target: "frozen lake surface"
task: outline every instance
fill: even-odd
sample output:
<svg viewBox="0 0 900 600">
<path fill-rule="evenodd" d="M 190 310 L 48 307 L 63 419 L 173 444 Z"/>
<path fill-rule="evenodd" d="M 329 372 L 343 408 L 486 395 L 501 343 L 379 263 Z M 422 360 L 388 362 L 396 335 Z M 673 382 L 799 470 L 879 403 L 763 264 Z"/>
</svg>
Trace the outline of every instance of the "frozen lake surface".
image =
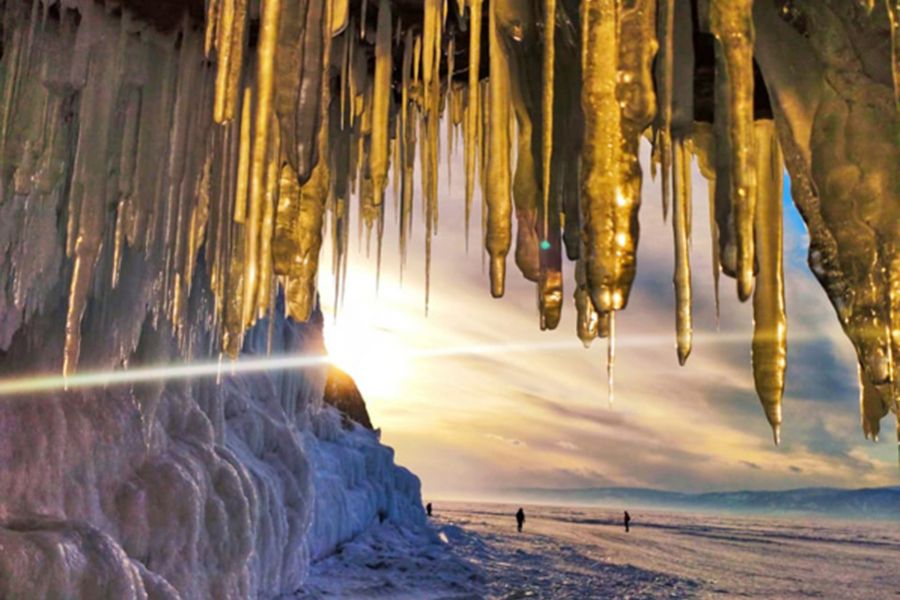
<svg viewBox="0 0 900 600">
<path fill-rule="evenodd" d="M 576 599 L 595 598 L 783 598 L 900 599 L 900 523 L 797 517 L 749 517 L 632 510 L 632 531 L 626 534 L 621 525 L 621 510 L 525 506 L 527 518 L 523 533 L 516 532 L 513 505 L 436 503 L 431 530 L 412 532 L 387 523 L 376 527 L 312 567 L 311 577 L 297 598 L 417 598 L 444 599 L 481 598 L 513 599 L 520 598 Z"/>
</svg>

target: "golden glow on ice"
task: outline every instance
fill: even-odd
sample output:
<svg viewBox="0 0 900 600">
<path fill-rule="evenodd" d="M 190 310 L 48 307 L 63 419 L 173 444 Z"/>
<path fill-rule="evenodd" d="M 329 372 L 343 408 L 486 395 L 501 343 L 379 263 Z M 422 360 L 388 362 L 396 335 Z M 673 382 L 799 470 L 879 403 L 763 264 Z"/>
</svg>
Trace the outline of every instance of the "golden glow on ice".
<svg viewBox="0 0 900 600">
<path fill-rule="evenodd" d="M 269 312 L 280 288 L 290 317 L 305 320 L 315 307 L 319 254 L 328 232 L 335 250 L 331 266 L 338 298 L 344 293 L 352 211 L 360 212 L 359 243 L 375 243 L 379 265 L 388 210 L 382 198 L 391 181 L 397 206 L 400 262 L 405 265 L 414 224 L 425 229 L 426 307 L 432 240 L 439 227 L 439 182 L 451 179 L 439 166 L 443 152 L 450 160 L 458 127 L 462 126 L 465 181 L 464 201 L 467 241 L 471 204 L 481 191 L 483 227 L 481 244 L 488 256 L 491 295 L 505 294 L 508 257 L 516 231 L 516 265 L 535 286 L 541 328 L 556 328 L 564 304 L 563 250 L 576 264 L 573 285 L 577 335 L 585 345 L 608 336 L 610 394 L 613 379 L 615 313 L 626 308 L 635 274 L 643 177 L 638 155 L 642 137 L 653 131 L 655 161 L 661 165 L 664 204 L 672 204 L 677 357 L 684 364 L 692 347 L 690 242 L 692 203 L 689 173 L 693 152 L 709 185 L 717 315 L 719 271 L 735 278 L 740 299 L 754 298 L 753 376 L 768 421 L 778 430 L 786 365 L 786 326 L 781 240 L 781 147 L 774 122 L 755 119 L 753 0 L 700 0 L 697 23 L 686 24 L 680 0 L 423 1 L 420 7 L 398 2 L 208 0 L 204 33 L 181 29 L 153 72 L 155 92 L 143 99 L 121 75 L 129 54 L 97 53 L 89 66 L 120 75 L 105 86 L 89 83 L 79 93 L 77 150 L 71 166 L 71 191 L 64 213 L 68 297 L 62 367 L 75 386 L 83 322 L 101 274 L 106 287 L 121 288 L 123 260 L 134 250 L 161 264 L 153 314 L 183 336 L 196 272 L 207 272 L 214 301 L 214 341 L 228 355 L 238 354 L 244 330 Z M 872 273 L 856 273 L 835 255 L 814 255 L 820 279 L 839 281 L 828 291 L 863 363 L 861 406 L 865 431 L 873 436 L 882 409 L 898 406 L 900 282 L 895 206 L 871 208 L 867 198 L 892 189 L 881 175 L 892 156 L 865 158 L 876 167 L 846 166 L 861 152 L 851 135 L 836 151 L 844 162 L 826 158 L 821 194 L 840 192 L 863 208 L 846 211 L 872 236 L 852 248 L 872 258 Z M 25 150 L 12 108 L 27 49 L 20 31 L 4 49 L 2 160 L 25 156 L 11 178 L 16 194 L 36 182 L 34 149 Z M 682 103 L 684 63 L 679 53 L 685 32 L 715 36 L 715 81 L 710 81 L 715 123 L 695 122 Z M 891 73 L 899 90 L 897 1 L 885 0 L 893 44 Z M 115 196 L 106 196 L 108 163 L 118 166 Z M 35 139 L 52 136 L 61 125 L 49 120 Z M 63 152 L 48 145 L 46 164 L 59 163 Z M 821 230 L 837 229 L 842 215 L 829 214 Z M 196 89 L 196 107 L 177 89 Z M 865 14 L 883 19 L 885 11 L 874 8 Z M 150 141 L 155 130 L 167 132 L 159 141 Z M 122 103 L 121 125 L 112 118 Z"/>
</svg>

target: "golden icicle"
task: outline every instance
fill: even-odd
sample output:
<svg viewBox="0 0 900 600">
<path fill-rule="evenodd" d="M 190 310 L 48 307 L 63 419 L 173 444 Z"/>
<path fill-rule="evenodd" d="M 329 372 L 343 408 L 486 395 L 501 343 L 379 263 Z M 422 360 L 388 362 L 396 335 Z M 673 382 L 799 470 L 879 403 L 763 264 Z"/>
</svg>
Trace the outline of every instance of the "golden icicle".
<svg viewBox="0 0 900 600">
<path fill-rule="evenodd" d="M 235 0 L 234 29 L 231 35 L 231 49 L 229 53 L 228 70 L 225 93 L 224 120 L 229 121 L 235 117 L 236 109 L 243 71 L 243 63 L 245 30 L 248 17 L 247 13 L 248 9 L 247 4 L 249 0 Z"/>
<path fill-rule="evenodd" d="M 331 0 L 331 8 L 332 12 L 331 25 L 331 35 L 335 36 L 344 31 L 347 27 L 349 22 L 350 9 L 349 5 L 351 0 Z"/>
<path fill-rule="evenodd" d="M 392 18 L 389 0 L 380 0 L 378 11 L 375 50 L 375 67 L 373 97 L 371 142 L 369 152 L 369 165 L 374 191 L 374 202 L 376 206 L 381 205 L 387 180 L 389 157 L 389 126 L 392 71 L 391 36 Z"/>
<path fill-rule="evenodd" d="M 556 0 L 544 0 L 544 17 L 545 23 L 542 62 L 542 119 L 543 123 L 542 144 L 542 184 L 543 218 L 542 239 L 547 241 L 549 229 L 549 203 L 551 176 L 551 167 L 553 144 L 553 125 L 555 72 L 555 40 L 556 18 Z"/>
<path fill-rule="evenodd" d="M 616 0 L 583 0 L 582 5 L 582 105 L 585 123 L 582 162 L 582 223 L 586 254 L 586 274 L 592 300 L 598 312 L 609 312 L 623 308 L 634 272 L 635 241 L 629 232 L 632 208 L 619 190 L 620 112 L 616 91 L 618 68 L 618 8 Z"/>
<path fill-rule="evenodd" d="M 208 58 L 214 45 L 219 13 L 219 0 L 208 0 L 204 44 L 204 54 Z"/>
<path fill-rule="evenodd" d="M 589 348 L 594 340 L 599 336 L 599 316 L 593 306 L 587 285 L 584 261 L 580 259 L 576 263 L 576 289 L 574 294 L 577 316 L 576 331 L 585 348 Z"/>
<path fill-rule="evenodd" d="M 433 76 L 437 75 L 434 71 L 434 57 L 436 53 L 439 57 L 439 50 L 436 50 L 437 41 L 436 34 L 440 26 L 438 22 L 439 13 L 441 9 L 440 4 L 440 0 L 423 0 L 424 5 L 423 18 L 422 57 L 423 80 L 425 84 L 426 97 L 428 88 Z"/>
<path fill-rule="evenodd" d="M 728 93 L 728 106 L 716 107 L 728 112 L 728 134 L 731 146 L 730 163 L 731 184 L 730 191 L 734 219 L 737 256 L 736 271 L 739 298 L 743 301 L 750 297 L 753 284 L 754 258 L 754 217 L 756 198 L 756 173 L 754 156 L 753 105 L 754 78 L 752 61 L 754 37 L 752 15 L 753 0 L 710 0 L 710 26 L 718 41 L 717 53 L 721 51 L 725 73 L 716 73 L 726 78 Z"/>
<path fill-rule="evenodd" d="M 331 36 L 326 35 L 321 75 L 323 79 L 320 126 L 317 138 L 319 159 L 308 181 L 300 188 L 299 215 L 293 229 L 298 251 L 292 264 L 285 291 L 287 316 L 298 321 L 305 321 L 309 319 L 316 301 L 316 279 L 323 236 L 324 216 L 330 190 L 331 178 L 328 161 L 325 157 L 329 156 L 330 109 L 331 99 L 327 82 L 331 50 Z M 331 2 L 325 2 L 326 23 L 331 23 Z M 342 258 L 348 259 L 345 247 Z M 347 288 L 342 281 L 342 294 Z"/>
<path fill-rule="evenodd" d="M 660 4 L 663 30 L 659 61 L 659 77 L 660 91 L 659 95 L 660 115 L 657 141 L 661 171 L 663 219 L 666 218 L 671 195 L 670 190 L 670 175 L 672 167 L 673 156 L 671 126 L 672 122 L 672 109 L 674 82 L 674 24 L 675 0 L 662 0 Z"/>
<path fill-rule="evenodd" d="M 239 0 L 222 0 L 222 4 L 217 13 L 216 36 L 215 44 L 217 51 L 217 66 L 215 88 L 214 113 L 214 119 L 216 123 L 222 123 L 226 120 L 225 115 L 226 100 L 228 88 L 229 60 L 232 48 L 232 37 L 234 33 L 235 11 L 235 3 Z M 206 27 L 211 28 L 211 22 Z"/>
<path fill-rule="evenodd" d="M 239 155 L 236 190 L 234 201 L 234 209 L 233 218 L 235 222 L 244 223 L 246 217 L 251 145 L 251 111 L 252 95 L 251 90 L 248 86 L 244 91 L 240 127 Z"/>
<path fill-rule="evenodd" d="M 246 326 L 252 323 L 259 273 L 259 250 L 260 228 L 264 201 L 269 129 L 272 120 L 273 70 L 278 31 L 278 23 L 280 8 L 280 0 L 265 0 L 262 9 L 262 21 L 257 61 L 256 101 L 254 141 L 250 169 L 250 190 L 247 220 L 244 274 L 244 306 L 241 317 Z"/>
<path fill-rule="evenodd" d="M 265 316 L 272 301 L 273 261 L 272 243 L 281 165 L 281 146 L 277 119 L 273 115 L 267 162 L 263 218 L 261 223 L 260 236 L 260 256 L 259 283 L 256 301 L 257 305 L 257 315 Z"/>
<path fill-rule="evenodd" d="M 482 12 L 482 0 L 469 0 L 469 26 L 470 30 L 469 41 L 468 88 L 468 100 L 465 127 L 465 165 L 466 179 L 465 202 L 465 225 L 466 247 L 468 247 L 471 208 L 475 182 L 476 154 L 478 145 L 476 139 L 481 120 L 481 102 L 479 97 L 480 79 Z"/>
<path fill-rule="evenodd" d="M 510 0 L 495 0 L 490 3 L 489 36 L 490 77 L 489 82 L 489 150 L 487 164 L 486 200 L 487 206 L 487 229 L 485 244 L 490 257 L 491 296 L 498 298 L 504 295 L 506 259 L 511 245 L 511 214 L 510 151 L 510 100 L 509 63 L 506 49 L 499 29 L 498 14 Z"/>
<path fill-rule="evenodd" d="M 611 210 L 615 244 L 613 267 L 616 271 L 616 284 L 624 306 L 627 302 L 630 287 L 635 271 L 635 255 L 638 239 L 637 214 L 641 201 L 642 175 L 639 153 L 642 133 L 650 126 L 656 113 L 656 97 L 654 91 L 652 66 L 657 47 L 656 34 L 656 0 L 637 0 L 627 5 L 623 4 L 618 15 L 617 68 L 616 98 L 620 107 L 619 146 L 616 158 L 618 179 L 615 190 L 615 201 Z"/>
<path fill-rule="evenodd" d="M 880 422 L 890 411 L 889 403 L 885 402 L 877 387 L 870 382 L 861 367 L 857 364 L 858 372 L 860 413 L 861 425 L 866 438 L 877 442 L 880 431 Z"/>
<path fill-rule="evenodd" d="M 753 297 L 754 329 L 752 347 L 752 360 L 755 386 L 768 420 L 773 429 L 774 440 L 778 444 L 782 415 L 781 404 L 784 388 L 787 353 L 786 341 L 787 335 L 782 258 L 782 174 L 783 166 L 780 149 L 776 140 L 773 121 L 756 121 L 755 128 L 757 151 L 757 172 L 759 176 L 757 212 L 755 218 L 756 243 L 759 271 Z"/>
<path fill-rule="evenodd" d="M 689 215 L 691 198 L 690 177 L 690 156 L 685 146 L 685 139 L 674 139 L 673 158 L 673 217 L 672 221 L 675 245 L 675 269 L 674 282 L 676 297 L 676 330 L 677 352 L 679 363 L 684 365 L 691 351 L 692 339 L 692 325 Z"/>
</svg>

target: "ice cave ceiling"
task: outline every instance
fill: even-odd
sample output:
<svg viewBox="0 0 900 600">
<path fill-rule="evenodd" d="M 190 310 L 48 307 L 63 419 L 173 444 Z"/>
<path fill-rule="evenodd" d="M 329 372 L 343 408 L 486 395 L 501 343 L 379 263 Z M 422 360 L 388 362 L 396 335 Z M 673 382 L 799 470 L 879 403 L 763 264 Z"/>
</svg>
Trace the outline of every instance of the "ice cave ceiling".
<svg viewBox="0 0 900 600">
<path fill-rule="evenodd" d="M 26 222 L 61 236 L 64 256 L 35 248 L 40 232 L 0 227 L 0 266 L 7 310 L 0 349 L 45 306 L 48 289 L 64 288 L 65 338 L 59 361 L 65 374 L 78 370 L 85 308 L 123 285 L 141 289 L 132 295 L 177 335 L 191 327 L 209 327 L 220 350 L 235 356 L 246 328 L 272 309 L 277 289 L 284 289 L 289 316 L 305 320 L 314 306 L 320 247 L 329 236 L 337 250 L 332 268 L 339 284 L 345 276 L 350 211 L 356 209 L 381 254 L 385 204 L 395 204 L 401 219 L 399 251 L 405 257 L 414 221 L 427 230 L 425 254 L 438 224 L 442 154 L 460 140 L 464 147 L 467 219 L 474 198 L 485 206 L 479 241 L 489 255 L 491 295 L 503 296 L 508 262 L 536 285 L 540 327 L 556 328 L 565 294 L 573 295 L 581 341 L 608 338 L 611 374 L 616 312 L 625 309 L 635 273 L 642 185 L 661 185 L 674 239 L 677 356 L 683 364 L 691 351 L 691 227 L 712 227 L 717 288 L 720 272 L 734 279 L 737 296 L 753 303 L 752 369 L 761 404 L 778 437 L 787 353 L 782 263 L 782 173 L 789 170 L 793 197 L 810 231 L 810 262 L 859 358 L 862 425 L 867 437 L 879 434 L 879 421 L 900 403 L 900 190 L 898 186 L 898 28 L 900 5 L 896 0 L 180 0 L 7 0 L 3 5 L 0 165 L 3 204 L 23 197 Z M 709 184 L 710 224 L 691 223 L 690 163 L 695 156 Z M 637 155 L 642 137 L 651 141 L 655 183 L 644 176 Z M 576 280 L 563 286 L 562 257 L 576 262 Z M 209 311 L 188 310 L 195 289 L 203 289 Z M 123 14 L 115 30 L 101 16 L 109 11 Z"/>
</svg>

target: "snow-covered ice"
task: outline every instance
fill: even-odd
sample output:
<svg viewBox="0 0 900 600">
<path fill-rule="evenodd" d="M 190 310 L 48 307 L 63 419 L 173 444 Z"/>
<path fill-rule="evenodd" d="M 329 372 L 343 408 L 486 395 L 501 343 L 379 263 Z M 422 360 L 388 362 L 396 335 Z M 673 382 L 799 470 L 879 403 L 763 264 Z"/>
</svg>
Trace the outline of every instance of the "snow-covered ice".
<svg viewBox="0 0 900 600">
<path fill-rule="evenodd" d="M 575 599 L 588 598 L 826 598 L 859 599 L 900 598 L 900 527 L 896 521 L 841 521 L 829 519 L 706 515 L 632 509 L 632 532 L 623 532 L 620 510 L 525 506 L 527 517 L 524 533 L 515 532 L 514 505 L 435 503 L 435 517 L 427 528 L 414 531 L 387 521 L 341 547 L 338 552 L 313 565 L 310 578 L 295 598 L 426 598 L 441 599 L 488 598 L 504 599 L 525 598 Z"/>
</svg>

